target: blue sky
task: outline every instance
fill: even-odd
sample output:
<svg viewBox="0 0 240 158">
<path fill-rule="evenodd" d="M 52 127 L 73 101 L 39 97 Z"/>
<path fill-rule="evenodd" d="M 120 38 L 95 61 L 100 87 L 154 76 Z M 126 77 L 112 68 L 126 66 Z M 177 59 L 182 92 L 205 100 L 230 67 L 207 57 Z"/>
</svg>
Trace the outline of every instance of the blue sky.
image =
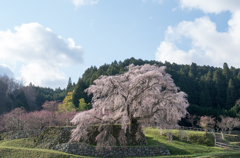
<svg viewBox="0 0 240 158">
<path fill-rule="evenodd" d="M 210 1 L 204 0 L 98 0 L 38 0 L 32 1 L 28 0 L 18 1 L 9 0 L 0 2 L 0 74 L 6 74 L 17 79 L 23 78 L 27 85 L 30 82 L 36 85 L 54 88 L 58 87 L 65 88 L 69 77 L 71 77 L 73 82 L 77 82 L 87 68 L 93 65 L 98 67 L 104 64 L 109 64 L 115 60 L 118 61 L 133 57 L 137 59 L 148 60 L 167 61 L 179 64 L 191 64 L 193 61 L 199 65 L 206 65 L 222 67 L 223 62 L 227 62 L 229 66 L 240 67 L 239 56 L 240 58 L 240 20 L 240 0 L 214 0 Z"/>
</svg>

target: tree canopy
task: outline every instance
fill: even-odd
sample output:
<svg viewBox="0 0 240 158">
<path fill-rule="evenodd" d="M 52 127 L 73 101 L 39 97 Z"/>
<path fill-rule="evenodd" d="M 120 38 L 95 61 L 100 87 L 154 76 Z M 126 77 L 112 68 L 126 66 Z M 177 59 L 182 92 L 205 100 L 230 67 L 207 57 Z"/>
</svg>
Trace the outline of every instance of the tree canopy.
<svg viewBox="0 0 240 158">
<path fill-rule="evenodd" d="M 177 125 L 177 121 L 179 120 L 187 114 L 186 108 L 189 106 L 186 93 L 182 92 L 174 83 L 173 80 L 169 74 L 165 72 L 165 66 L 161 67 L 154 65 L 147 64 L 140 66 L 135 66 L 132 64 L 127 67 L 128 70 L 125 73 L 113 76 L 107 76 L 103 75 L 93 81 L 93 84 L 89 88 L 84 91 L 89 94 L 93 94 L 92 103 L 93 109 L 77 114 L 71 122 L 75 125 L 78 125 L 76 129 L 72 131 L 71 141 L 78 141 L 81 139 L 87 140 L 88 138 L 86 131 L 89 125 L 99 125 L 99 132 L 102 131 L 96 138 L 98 146 L 115 145 L 117 140 L 112 135 L 111 131 L 112 131 L 111 127 L 103 127 L 103 124 L 113 124 L 120 123 L 122 128 L 121 132 L 126 133 L 128 123 L 133 124 L 140 124 L 146 120 L 150 120 L 150 122 L 160 125 L 166 124 L 167 125 Z M 123 133 L 121 140 L 120 139 L 122 145 L 126 144 L 125 136 Z M 135 134 L 139 135 L 140 131 Z"/>
</svg>

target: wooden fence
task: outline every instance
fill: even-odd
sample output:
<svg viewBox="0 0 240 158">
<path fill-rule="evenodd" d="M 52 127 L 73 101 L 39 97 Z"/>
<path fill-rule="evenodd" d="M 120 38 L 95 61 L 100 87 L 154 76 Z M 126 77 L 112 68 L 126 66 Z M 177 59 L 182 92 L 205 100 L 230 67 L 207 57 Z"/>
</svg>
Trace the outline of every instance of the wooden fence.
<svg viewBox="0 0 240 158">
<path fill-rule="evenodd" d="M 178 127 L 168 127 L 170 128 L 165 127 L 162 129 L 171 129 L 186 130 L 201 131 L 205 131 L 205 130 L 201 128 L 191 127 L 180 126 Z M 213 131 L 215 133 L 220 133 L 221 135 L 221 130 L 208 129 L 207 132 L 212 132 Z M 146 125 L 148 126 L 142 126 L 143 128 L 146 127 L 158 127 L 156 126 Z"/>
<path fill-rule="evenodd" d="M 214 140 L 215 146 L 216 146 L 230 150 L 240 150 L 240 146 L 236 145 L 227 144 L 219 142 L 217 142 L 215 133 L 217 133 L 224 134 L 220 131 L 218 131 L 211 129 L 207 131 L 212 133 L 210 134 L 214 134 L 213 135 L 215 139 Z M 166 129 L 171 129 L 186 130 L 200 131 L 204 131 L 204 129 L 200 128 L 196 128 L 181 126 L 177 126 L 179 127 L 175 127 L 163 128 Z M 151 126 L 143 126 L 143 128 L 145 127 L 149 127 Z M 226 134 L 224 137 L 228 137 Z M 151 127 L 156 127 L 157 126 L 153 126 Z M 237 140 L 238 142 L 238 139 Z"/>
<path fill-rule="evenodd" d="M 229 145 L 224 143 L 216 142 L 216 146 L 227 149 L 232 150 L 240 150 L 240 146 L 234 145 L 229 144 L 231 145 Z"/>
</svg>

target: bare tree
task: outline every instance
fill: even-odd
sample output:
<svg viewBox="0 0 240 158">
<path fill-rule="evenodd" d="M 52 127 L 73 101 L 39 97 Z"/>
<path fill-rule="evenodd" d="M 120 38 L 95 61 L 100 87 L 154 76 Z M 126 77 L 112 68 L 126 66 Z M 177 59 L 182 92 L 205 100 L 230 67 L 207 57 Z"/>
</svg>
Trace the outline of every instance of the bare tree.
<svg viewBox="0 0 240 158">
<path fill-rule="evenodd" d="M 22 87 L 22 83 L 17 81 L 12 78 L 10 78 L 7 76 L 6 75 L 2 76 L 0 74 L 0 101 L 1 99 L 0 106 L 0 114 L 2 114 L 8 112 L 12 109 L 13 109 L 14 105 L 12 94 L 13 92 L 14 91 Z"/>
<path fill-rule="evenodd" d="M 238 118 L 225 117 L 221 116 L 222 119 L 221 122 L 218 122 L 219 129 L 220 127 L 222 131 L 225 132 L 226 132 L 228 129 L 229 135 L 234 127 L 238 127 L 240 126 L 240 122 Z"/>
<path fill-rule="evenodd" d="M 78 127 L 72 131 L 70 143 L 72 141 L 80 141 L 81 138 L 84 142 L 88 139 L 87 130 L 88 126 L 93 125 L 99 125 L 98 131 L 100 132 L 96 138 L 97 146 L 103 146 L 107 147 L 116 145 L 116 140 L 112 134 L 112 126 L 103 126 L 103 124 L 110 124 L 121 123 L 122 130 L 120 131 L 120 135 L 118 139 L 121 145 L 127 145 L 127 140 L 125 135 L 127 130 L 127 123 L 130 123 L 129 127 L 130 133 L 132 127 L 137 127 L 136 140 L 140 137 L 141 128 L 140 124 L 141 120 L 149 120 L 158 124 L 176 125 L 178 120 L 185 116 L 187 112 L 186 109 L 189 105 L 187 99 L 186 100 L 187 95 L 176 87 L 170 75 L 165 72 L 165 67 L 160 67 L 153 65 L 146 64 L 142 66 L 135 66 L 132 64 L 127 67 L 128 71 L 122 74 L 113 76 L 101 76 L 93 82 L 94 84 L 84 91 L 88 93 L 88 95 L 93 94 L 92 103 L 93 109 L 79 113 L 75 116 L 71 122 Z M 105 114 L 107 110 L 109 113 Z"/>
<path fill-rule="evenodd" d="M 29 105 L 30 111 L 37 110 L 38 110 L 40 109 L 37 109 L 36 100 L 36 91 L 35 87 L 31 86 L 26 86 L 25 88 L 25 86 L 21 88 L 21 91 L 22 89 L 26 97 L 28 105 Z"/>
<path fill-rule="evenodd" d="M 23 82 L 24 82 L 23 80 L 19 81 L 14 79 L 15 78 L 10 78 L 7 76 L 6 75 L 2 76 L 0 74 L 0 80 L 5 84 L 7 88 L 6 91 L 6 95 L 12 93 L 14 90 L 19 89 L 23 87 Z"/>
<path fill-rule="evenodd" d="M 4 120 L 1 120 L 2 123 L 0 123 L 5 125 L 2 128 L 6 131 L 19 130 L 23 130 L 25 123 L 26 111 L 24 109 L 20 108 L 17 108 L 8 113 L 3 115 Z"/>
<path fill-rule="evenodd" d="M 209 116 L 202 116 L 200 119 L 200 121 L 198 125 L 202 127 L 205 131 L 207 133 L 208 130 L 214 127 L 215 123 L 215 118 L 213 118 Z"/>
<path fill-rule="evenodd" d="M 190 123 L 191 123 L 192 127 L 194 127 L 194 122 L 197 120 L 198 116 L 189 114 L 188 116 L 187 114 L 187 118 L 186 121 Z"/>
</svg>

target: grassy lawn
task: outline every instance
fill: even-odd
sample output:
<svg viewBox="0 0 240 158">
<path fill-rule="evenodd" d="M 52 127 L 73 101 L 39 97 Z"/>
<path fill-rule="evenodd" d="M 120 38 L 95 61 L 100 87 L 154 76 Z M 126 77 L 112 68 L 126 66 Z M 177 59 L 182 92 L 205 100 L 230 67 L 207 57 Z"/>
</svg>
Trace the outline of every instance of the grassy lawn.
<svg viewBox="0 0 240 158">
<path fill-rule="evenodd" d="M 232 151 L 228 151 L 224 149 L 217 147 L 209 146 L 201 144 L 202 140 L 198 139 L 206 133 L 202 132 L 190 131 L 185 131 L 187 132 L 191 141 L 188 141 L 185 139 L 182 141 L 179 140 L 179 132 L 176 130 L 172 130 L 174 137 L 172 143 L 168 140 L 166 135 L 160 135 L 158 129 L 148 127 L 144 129 L 144 132 L 148 142 L 148 146 L 156 146 L 163 145 L 167 146 L 172 156 L 155 156 L 151 158 L 172 157 L 211 157 L 220 157 L 224 158 L 231 157 L 240 157 L 240 152 Z M 18 139 L 9 141 L 5 141 L 1 140 L 0 143 L 0 158 L 4 157 L 5 158 L 9 157 L 14 158 L 14 157 L 23 158 L 30 158 L 34 157 L 36 158 L 40 157 L 45 158 L 63 158 L 88 157 L 86 156 L 81 156 L 69 154 L 62 152 L 51 150 L 42 149 L 34 148 L 34 138 L 26 138 L 22 139 Z M 206 137 L 207 139 L 211 138 Z"/>
</svg>

